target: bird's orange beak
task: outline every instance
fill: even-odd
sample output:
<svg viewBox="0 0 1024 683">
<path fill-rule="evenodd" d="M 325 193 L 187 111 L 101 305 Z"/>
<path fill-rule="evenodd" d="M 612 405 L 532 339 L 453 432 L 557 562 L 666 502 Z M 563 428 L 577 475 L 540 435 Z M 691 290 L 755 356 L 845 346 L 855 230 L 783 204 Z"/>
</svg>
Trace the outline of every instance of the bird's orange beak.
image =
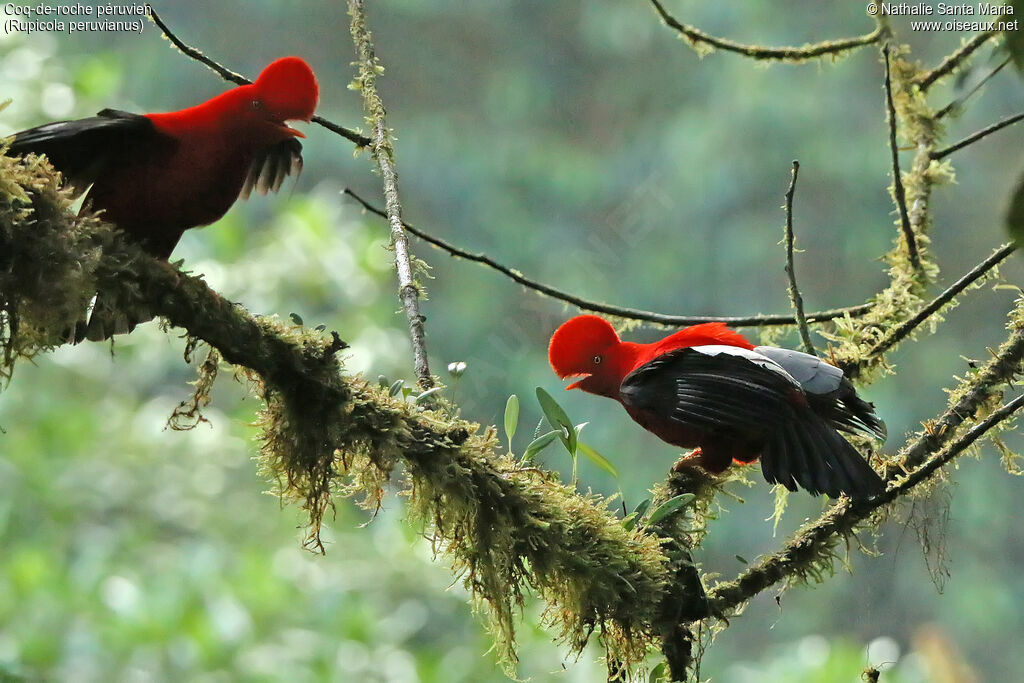
<svg viewBox="0 0 1024 683">
<path fill-rule="evenodd" d="M 300 131 L 290 127 L 286 125 L 281 124 L 280 129 L 284 132 L 292 136 L 302 138 L 306 138 L 306 136 Z"/>
<path fill-rule="evenodd" d="M 562 378 L 563 380 L 568 379 L 574 379 L 579 378 L 578 381 L 572 383 L 566 386 L 564 390 L 570 390 L 579 388 L 583 381 L 590 377 L 592 375 L 589 373 L 575 373 L 577 374 L 568 375 Z"/>
</svg>

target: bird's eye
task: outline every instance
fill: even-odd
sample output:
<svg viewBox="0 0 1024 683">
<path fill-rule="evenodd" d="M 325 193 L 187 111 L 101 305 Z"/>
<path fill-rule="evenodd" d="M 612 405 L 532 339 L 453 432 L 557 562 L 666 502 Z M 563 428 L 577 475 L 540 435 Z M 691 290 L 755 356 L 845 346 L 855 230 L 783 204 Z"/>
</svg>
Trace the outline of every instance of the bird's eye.
<svg viewBox="0 0 1024 683">
<path fill-rule="evenodd" d="M 253 99 L 250 103 L 251 109 L 255 110 L 259 110 L 263 108 L 263 103 L 257 99 Z"/>
<path fill-rule="evenodd" d="M 592 361 L 596 366 L 596 364 L 600 364 L 603 360 L 601 355 L 595 355 L 592 360 Z"/>
</svg>

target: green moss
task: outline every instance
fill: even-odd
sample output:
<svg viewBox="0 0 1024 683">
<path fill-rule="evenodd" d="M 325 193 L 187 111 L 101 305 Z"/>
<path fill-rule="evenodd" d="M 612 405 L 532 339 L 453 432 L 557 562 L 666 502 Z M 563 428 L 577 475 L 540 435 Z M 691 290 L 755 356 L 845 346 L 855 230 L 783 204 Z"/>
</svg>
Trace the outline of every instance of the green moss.
<svg viewBox="0 0 1024 683">
<path fill-rule="evenodd" d="M 79 216 L 72 209 L 75 198 L 70 191 L 59 187 L 60 176 L 42 158 L 31 156 L 23 160 L 0 154 L 0 351 L 0 382 L 9 380 L 16 360 L 32 356 L 60 345 L 82 315 L 96 290 L 95 274 L 103 244 L 113 231 L 88 211 Z"/>
</svg>

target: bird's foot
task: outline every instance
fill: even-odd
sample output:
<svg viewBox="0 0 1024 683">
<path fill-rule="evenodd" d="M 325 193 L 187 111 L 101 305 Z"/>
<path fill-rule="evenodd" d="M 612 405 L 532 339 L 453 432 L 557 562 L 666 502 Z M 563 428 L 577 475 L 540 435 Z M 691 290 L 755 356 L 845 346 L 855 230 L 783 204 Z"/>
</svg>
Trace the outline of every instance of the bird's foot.
<svg viewBox="0 0 1024 683">
<path fill-rule="evenodd" d="M 688 454 L 682 457 L 673 465 L 670 477 L 674 489 L 681 493 L 693 493 L 700 498 L 715 485 L 717 478 L 706 466 L 703 458 L 704 454 L 700 448 L 696 448 Z"/>
</svg>

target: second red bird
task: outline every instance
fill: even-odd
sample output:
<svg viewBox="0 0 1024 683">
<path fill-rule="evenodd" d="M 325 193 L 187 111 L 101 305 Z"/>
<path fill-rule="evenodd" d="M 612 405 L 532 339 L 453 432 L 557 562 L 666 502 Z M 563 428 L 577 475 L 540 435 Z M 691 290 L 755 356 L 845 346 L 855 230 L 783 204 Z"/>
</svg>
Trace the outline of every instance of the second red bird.
<svg viewBox="0 0 1024 683">
<path fill-rule="evenodd" d="M 824 493 L 837 498 L 842 492 L 854 498 L 867 498 L 885 490 L 882 479 L 839 432 L 865 432 L 884 439 L 886 433 L 871 404 L 862 400 L 840 370 L 812 355 L 775 347 L 755 346 L 720 322 L 691 326 L 650 345 L 622 341 L 609 323 L 600 317 L 586 314 L 567 321 L 551 337 L 548 360 L 558 377 L 579 379 L 565 388 L 578 389 L 617 400 L 637 423 L 673 446 L 696 448 L 695 461 L 711 473 L 723 472 L 732 462 L 750 463 L 760 459 L 765 479 L 795 492 L 798 486 L 815 495 Z"/>
</svg>

